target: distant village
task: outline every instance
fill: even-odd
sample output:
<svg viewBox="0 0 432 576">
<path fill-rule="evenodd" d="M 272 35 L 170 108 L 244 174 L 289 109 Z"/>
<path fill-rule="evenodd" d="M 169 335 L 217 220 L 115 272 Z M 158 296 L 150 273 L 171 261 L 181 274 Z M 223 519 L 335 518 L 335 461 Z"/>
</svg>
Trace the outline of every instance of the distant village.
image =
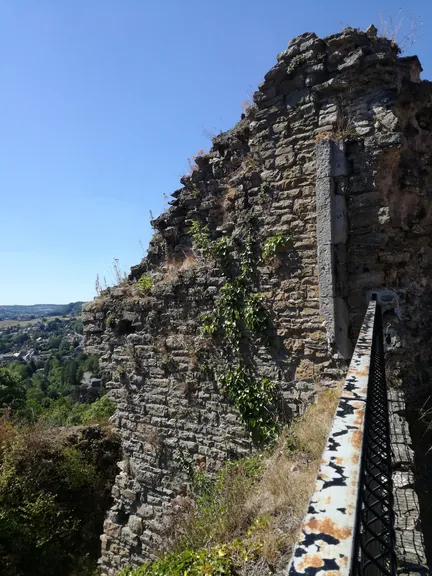
<svg viewBox="0 0 432 576">
<path fill-rule="evenodd" d="M 18 324 L 0 327 L 0 365 L 6 365 L 12 362 L 31 364 L 35 372 L 43 372 L 47 361 L 55 355 L 63 362 L 70 360 L 75 360 L 83 355 L 83 344 L 82 323 L 79 316 L 71 316 L 59 318 L 41 318 Z M 99 389 L 101 385 L 101 379 L 93 375 L 91 371 L 85 371 L 81 380 L 81 385 L 88 388 Z"/>
</svg>

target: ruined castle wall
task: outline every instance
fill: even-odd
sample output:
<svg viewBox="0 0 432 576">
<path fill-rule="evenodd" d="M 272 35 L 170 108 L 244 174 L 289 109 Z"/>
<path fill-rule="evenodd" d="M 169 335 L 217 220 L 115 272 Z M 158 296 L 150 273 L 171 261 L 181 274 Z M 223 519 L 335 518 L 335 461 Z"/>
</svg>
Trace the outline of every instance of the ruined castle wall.
<svg viewBox="0 0 432 576">
<path fill-rule="evenodd" d="M 114 504 L 106 519 L 102 543 L 101 565 L 105 574 L 113 574 L 124 564 L 138 565 L 163 547 L 168 516 L 176 497 L 188 494 L 190 480 L 187 471 L 190 466 L 213 472 L 228 458 L 250 453 L 254 447 L 239 415 L 217 383 L 210 359 L 217 353 L 217 344 L 202 333 L 202 313 L 210 312 L 225 280 L 219 268 L 193 249 L 189 226 L 195 221 L 207 226 L 214 241 L 226 234 L 235 251 L 252 229 L 257 248 L 277 233 L 290 238 L 289 245 L 273 261 L 257 264 L 257 285 L 272 319 L 272 346 L 254 342 L 253 366 L 258 378 L 267 378 L 278 385 L 286 421 L 302 412 L 318 386 L 335 384 L 343 373 L 367 303 L 367 290 L 394 286 L 390 281 L 397 266 L 389 260 L 383 272 L 379 258 L 382 247 L 379 222 L 386 217 L 383 187 L 379 206 L 367 202 L 377 197 L 376 162 L 392 146 L 399 151 L 398 135 L 390 144 L 384 142 L 379 122 L 391 122 L 386 113 L 412 78 L 411 62 L 397 58 L 395 46 L 385 40 L 351 29 L 322 40 L 309 32 L 293 40 L 260 86 L 252 106 L 233 129 L 215 138 L 210 153 L 196 159 L 196 169 L 182 180 L 183 187 L 174 193 L 169 211 L 153 221 L 156 232 L 146 259 L 131 270 L 132 283 L 144 274 L 151 278 L 152 288 L 144 297 L 135 284 L 111 288 L 87 307 L 84 315 L 86 350 L 101 356 L 101 364 L 109 378 L 110 394 L 117 403 L 115 422 L 122 440 L 123 458 L 113 491 Z M 316 146 L 331 146 L 326 141 L 342 141 L 343 169 L 324 174 L 317 165 Z M 330 218 L 342 214 L 347 226 L 342 234 L 330 228 L 326 238 L 326 209 Z M 329 292 L 320 299 L 325 275 L 321 263 L 329 262 Z M 342 317 L 346 323 L 342 342 L 330 325 L 339 326 Z M 373 229 L 361 225 L 361 214 L 373 214 Z M 323 205 L 317 204 L 316 183 L 321 180 Z M 378 246 L 372 258 L 367 238 Z M 417 258 L 429 258 L 427 251 Z"/>
<path fill-rule="evenodd" d="M 430 349 L 430 328 L 432 320 L 431 288 L 432 284 L 432 210 L 431 205 L 432 163 L 432 85 L 428 82 L 418 82 L 419 62 L 414 58 L 401 61 L 414 81 L 409 82 L 406 74 L 393 80 L 369 100 L 363 110 L 363 138 L 347 144 L 347 158 L 350 168 L 347 184 L 347 209 L 349 224 L 347 247 L 347 287 L 351 334 L 355 336 L 366 305 L 366 299 L 371 290 L 379 288 L 383 296 L 387 379 L 389 387 L 393 461 L 394 503 L 397 553 L 400 571 L 425 572 L 426 560 L 422 528 L 426 531 L 431 501 L 422 493 L 423 510 L 414 489 L 414 478 L 421 474 L 422 463 L 415 456 L 410 430 L 419 413 L 412 408 L 419 408 L 430 395 L 432 360 Z"/>
<path fill-rule="evenodd" d="M 377 292 L 384 312 L 384 331 L 391 425 L 395 520 L 397 553 L 400 571 L 423 572 L 427 569 L 422 529 L 430 534 L 430 501 L 426 493 L 431 480 L 424 462 L 415 455 L 417 448 L 413 444 L 410 431 L 418 417 L 418 409 L 430 397 L 432 360 L 430 349 L 430 329 L 432 318 L 431 285 L 432 279 L 432 210 L 431 206 L 432 150 L 432 84 L 419 79 L 421 68 L 417 58 L 400 58 L 397 62 L 379 55 L 380 85 L 376 90 L 360 84 L 352 85 L 343 98 L 345 137 L 341 140 L 317 143 L 317 158 L 326 158 L 332 185 L 323 188 L 327 196 L 332 227 L 339 226 L 339 240 L 332 245 L 334 300 L 342 298 L 347 307 L 345 320 L 350 340 L 355 343 L 371 292 Z M 367 76 L 368 58 L 363 56 L 357 63 L 356 69 L 363 79 Z M 421 507 L 414 488 L 415 479 L 420 474 L 422 478 Z M 335 306 L 331 318 L 336 328 L 342 323 Z M 323 190 L 317 177 L 317 203 Z M 342 195 L 343 207 L 337 202 Z M 329 274 L 323 276 L 330 283 Z"/>
</svg>

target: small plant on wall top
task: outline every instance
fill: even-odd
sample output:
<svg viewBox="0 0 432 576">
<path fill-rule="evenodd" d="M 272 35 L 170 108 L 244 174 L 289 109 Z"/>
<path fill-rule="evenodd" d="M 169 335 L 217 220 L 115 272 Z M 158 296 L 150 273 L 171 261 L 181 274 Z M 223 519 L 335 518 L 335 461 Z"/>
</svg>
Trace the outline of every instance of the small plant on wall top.
<svg viewBox="0 0 432 576">
<path fill-rule="evenodd" d="M 139 287 L 141 294 L 146 295 L 150 293 L 153 284 L 152 282 L 152 278 L 148 275 L 143 275 L 137 282 L 137 286 Z"/>
</svg>

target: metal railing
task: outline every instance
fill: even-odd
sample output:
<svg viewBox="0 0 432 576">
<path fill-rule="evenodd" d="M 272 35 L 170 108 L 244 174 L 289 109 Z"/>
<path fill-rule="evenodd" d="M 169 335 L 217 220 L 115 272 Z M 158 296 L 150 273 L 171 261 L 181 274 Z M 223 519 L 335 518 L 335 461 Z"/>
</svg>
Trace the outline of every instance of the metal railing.
<svg viewBox="0 0 432 576">
<path fill-rule="evenodd" d="M 343 388 L 333 424 L 322 459 L 315 488 L 288 571 L 289 575 L 323 576 L 327 573 L 358 576 L 395 576 L 396 570 L 394 523 L 392 493 L 390 436 L 384 362 L 381 308 L 373 299 L 369 304 Z"/>
</svg>

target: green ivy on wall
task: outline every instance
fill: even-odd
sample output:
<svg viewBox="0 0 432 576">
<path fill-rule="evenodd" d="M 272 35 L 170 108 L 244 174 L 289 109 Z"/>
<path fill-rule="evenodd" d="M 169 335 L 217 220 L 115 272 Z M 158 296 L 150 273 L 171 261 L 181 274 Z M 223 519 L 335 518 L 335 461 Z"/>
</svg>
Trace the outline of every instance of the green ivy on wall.
<svg viewBox="0 0 432 576">
<path fill-rule="evenodd" d="M 261 442 L 274 439 L 279 429 L 278 408 L 278 393 L 276 384 L 265 378 L 261 379 L 256 377 L 251 366 L 251 341 L 258 340 L 268 344 L 269 316 L 264 306 L 264 296 L 256 290 L 256 270 L 261 258 L 257 257 L 257 246 L 251 230 L 246 237 L 236 263 L 232 249 L 226 236 L 212 242 L 207 225 L 202 227 L 196 220 L 190 228 L 194 247 L 202 251 L 203 255 L 213 260 L 220 268 L 225 279 L 225 283 L 221 288 L 213 309 L 202 316 L 202 332 L 219 340 L 222 349 L 224 360 L 217 369 L 217 379 L 222 388 L 239 411 L 254 440 Z M 280 245 L 280 239 L 275 244 Z"/>
</svg>

